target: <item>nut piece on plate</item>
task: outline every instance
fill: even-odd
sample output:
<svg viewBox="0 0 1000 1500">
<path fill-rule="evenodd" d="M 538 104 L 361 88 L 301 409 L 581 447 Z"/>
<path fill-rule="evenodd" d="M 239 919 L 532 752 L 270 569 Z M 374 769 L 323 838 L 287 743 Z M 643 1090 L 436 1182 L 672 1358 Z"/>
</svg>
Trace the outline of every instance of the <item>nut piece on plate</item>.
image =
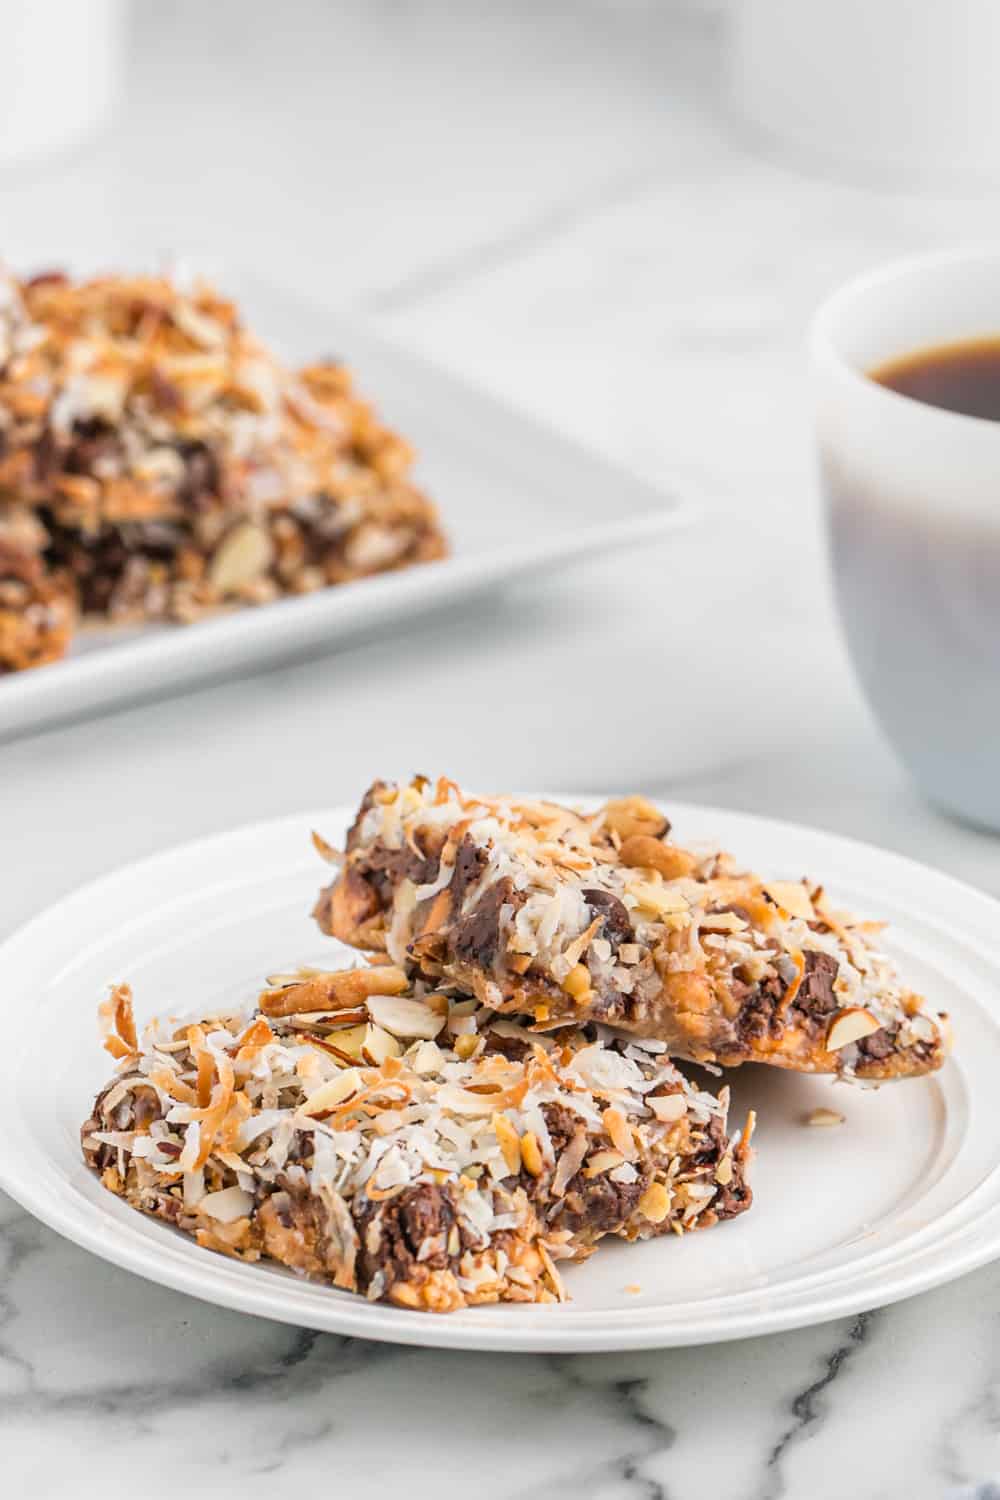
<svg viewBox="0 0 1000 1500">
<path fill-rule="evenodd" d="M 811 1126 L 818 1127 L 834 1127 L 845 1123 L 845 1117 L 839 1112 L 826 1107 L 817 1107 L 806 1117 L 806 1123 Z"/>
<path fill-rule="evenodd" d="M 306 1275 L 410 1309 L 445 1312 L 478 1303 L 562 1301 L 567 1296 L 557 1264 L 587 1258 L 606 1235 L 632 1240 L 683 1235 L 742 1213 L 752 1202 L 747 1180 L 753 1117 L 734 1135 L 727 1135 L 728 1089 L 716 1096 L 693 1086 L 659 1046 L 622 1036 L 598 1039 L 572 1026 L 544 1038 L 461 997 L 417 985 L 397 994 L 371 992 L 369 975 L 388 988 L 385 968 L 288 977 L 279 993 L 299 992 L 304 1010 L 275 1013 L 272 988 L 247 1009 L 152 1022 L 138 1038 L 128 986 L 119 986 L 101 1008 L 103 1035 L 119 1069 L 99 1095 L 81 1133 L 84 1158 L 109 1190 L 194 1237 L 201 1246 L 249 1261 L 270 1257 Z M 352 1009 L 315 1009 L 322 987 L 333 1000 L 361 1002 Z M 672 1108 L 648 1109 L 648 1095 Z"/>
<path fill-rule="evenodd" d="M 412 976 L 456 987 L 499 1012 L 528 1015 L 540 1032 L 566 1023 L 602 1022 L 666 1043 L 674 1055 L 730 1067 L 748 1061 L 878 1082 L 923 1074 L 940 1067 L 948 1049 L 947 1022 L 910 989 L 880 942 L 881 926 L 834 908 L 821 885 L 805 879 L 763 879 L 721 849 L 687 849 L 674 839 L 667 816 L 642 796 L 617 799 L 592 812 L 515 798 L 465 793 L 451 781 L 417 778 L 409 784 L 375 782 L 360 805 L 335 881 L 321 893 L 314 912 L 323 930 L 356 946 L 384 951 L 396 966 Z"/>
</svg>

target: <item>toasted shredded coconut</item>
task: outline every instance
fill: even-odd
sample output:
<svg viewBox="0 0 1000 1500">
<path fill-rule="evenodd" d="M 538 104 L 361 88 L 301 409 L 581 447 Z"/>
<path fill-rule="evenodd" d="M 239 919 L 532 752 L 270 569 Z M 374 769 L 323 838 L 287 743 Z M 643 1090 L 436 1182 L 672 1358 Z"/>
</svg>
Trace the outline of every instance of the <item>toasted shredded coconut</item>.
<svg viewBox="0 0 1000 1500">
<path fill-rule="evenodd" d="M 434 509 L 409 479 L 413 454 L 408 444 L 379 423 L 342 365 L 327 363 L 290 371 L 245 327 L 235 306 L 200 281 L 158 276 L 107 276 L 77 283 L 56 274 L 21 280 L 0 271 L 0 673 L 51 659 L 66 649 L 76 612 L 116 620 L 192 620 L 222 608 L 255 604 L 443 556 L 447 548 Z"/>
<path fill-rule="evenodd" d="M 728 1066 L 751 1060 L 871 1081 L 927 1072 L 941 1065 L 947 1050 L 946 1026 L 905 983 L 879 941 L 882 926 L 833 909 L 823 889 L 807 880 L 762 880 L 718 848 L 684 848 L 671 838 L 668 819 L 644 798 L 624 798 L 589 813 L 547 803 L 465 794 L 451 781 L 419 778 L 408 784 L 374 783 L 352 832 L 343 873 L 316 906 L 320 925 L 347 942 L 384 943 L 400 968 L 457 986 L 493 1008 L 533 1015 L 537 1030 L 589 1019 L 615 1024 L 642 1038 L 658 1038 L 676 1055 Z M 837 1017 L 854 1008 L 871 1017 L 867 1032 L 837 1025 Z"/>
<path fill-rule="evenodd" d="M 642 1188 L 669 1180 L 685 1230 L 737 1212 L 750 1202 L 739 1156 L 740 1181 L 724 1197 L 714 1174 L 726 1151 L 724 1102 L 694 1087 L 664 1054 L 605 1028 L 597 1035 L 566 1026 L 544 1040 L 462 999 L 418 985 L 405 996 L 367 996 L 368 1014 L 383 1016 L 391 999 L 399 1045 L 371 1065 L 364 1056 L 368 1027 L 342 1027 L 336 1013 L 308 1013 L 309 1031 L 295 1014 L 263 1016 L 255 1007 L 190 1019 L 153 1021 L 125 1057 L 83 1129 L 84 1154 L 110 1187 L 141 1209 L 177 1223 L 207 1247 L 252 1259 L 264 1254 L 340 1285 L 434 1311 L 482 1300 L 561 1300 L 565 1293 L 552 1258 L 582 1258 L 606 1232 L 632 1239 L 671 1229 L 635 1210 Z M 427 1227 L 408 1267 L 383 1255 L 392 1216 L 398 1210 Z M 663 1120 L 643 1102 L 649 1093 L 681 1100 L 685 1107 Z M 101 1010 L 124 1021 L 124 987 Z M 619 1198 L 601 1188 L 604 1178 L 615 1182 Z"/>
</svg>

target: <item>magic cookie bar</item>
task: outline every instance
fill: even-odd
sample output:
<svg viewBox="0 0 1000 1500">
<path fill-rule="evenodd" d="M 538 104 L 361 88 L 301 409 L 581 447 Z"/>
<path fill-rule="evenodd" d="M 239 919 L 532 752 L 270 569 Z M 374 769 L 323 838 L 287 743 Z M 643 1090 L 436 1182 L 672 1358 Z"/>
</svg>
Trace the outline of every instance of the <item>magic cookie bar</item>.
<svg viewBox="0 0 1000 1500">
<path fill-rule="evenodd" d="M 75 606 L 73 592 L 65 579 L 48 574 L 41 555 L 44 538 L 43 531 L 30 513 L 19 508 L 0 506 L 0 676 L 57 659 L 64 654 L 75 623 Z"/>
<path fill-rule="evenodd" d="M 82 614 L 118 621 L 191 620 L 219 609 L 297 594 L 442 556 L 447 548 L 433 507 L 407 477 L 414 456 L 406 443 L 379 423 L 340 364 L 316 364 L 295 373 L 282 365 L 244 326 L 235 307 L 202 283 L 189 287 L 165 277 L 106 277 L 78 283 L 56 274 L 23 281 L 0 274 L 0 524 L 5 506 L 30 507 L 45 532 L 45 567 L 71 580 Z"/>
<path fill-rule="evenodd" d="M 154 1023 L 137 1039 L 129 990 L 120 986 L 102 1008 L 106 1045 L 119 1064 L 82 1129 L 83 1154 L 104 1185 L 136 1208 L 188 1232 L 201 1246 L 251 1261 L 269 1257 L 300 1273 L 409 1308 L 445 1312 L 478 1303 L 563 1301 L 558 1262 L 586 1258 L 605 1234 L 633 1240 L 707 1227 L 750 1206 L 746 1177 L 752 1116 L 740 1137 L 726 1137 L 727 1089 L 716 1098 L 687 1082 L 659 1045 L 574 1026 L 540 1037 L 468 1000 L 409 986 L 398 968 L 386 967 L 277 976 L 249 1010 Z"/>
<path fill-rule="evenodd" d="M 642 797 L 613 801 L 589 815 L 549 803 L 467 795 L 446 779 L 433 784 L 421 776 L 408 785 L 374 783 L 356 816 L 338 878 L 320 897 L 314 913 L 324 931 L 352 944 L 382 950 L 415 975 L 457 986 L 499 1012 L 527 1014 L 538 1028 L 593 1019 L 666 1042 L 672 1054 L 729 1066 L 751 1061 L 874 1081 L 921 1074 L 940 1067 L 946 1052 L 945 1026 L 903 982 L 877 941 L 880 926 L 832 909 L 823 888 L 802 880 L 767 880 L 746 870 L 726 853 L 689 850 L 671 841 L 668 819 Z M 329 859 L 341 857 L 318 841 Z"/>
</svg>

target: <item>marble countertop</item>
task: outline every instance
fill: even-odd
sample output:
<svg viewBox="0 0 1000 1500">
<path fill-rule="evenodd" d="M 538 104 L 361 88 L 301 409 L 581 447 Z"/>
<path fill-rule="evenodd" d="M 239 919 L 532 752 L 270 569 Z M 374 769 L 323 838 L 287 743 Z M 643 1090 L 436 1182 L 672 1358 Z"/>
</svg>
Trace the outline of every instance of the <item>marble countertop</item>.
<svg viewBox="0 0 1000 1500">
<path fill-rule="evenodd" d="M 376 766 L 388 773 L 441 768 L 473 784 L 632 789 L 772 813 L 850 833 L 904 851 L 1000 894 L 998 842 L 943 819 L 921 801 L 876 732 L 853 682 L 831 611 L 811 468 L 802 340 L 809 312 L 826 290 L 858 268 L 908 250 L 998 235 L 1000 204 L 985 197 L 934 198 L 810 176 L 758 152 L 726 115 L 720 84 L 721 16 L 672 4 L 298 3 L 284 9 L 185 0 L 137 11 L 129 94 L 115 133 L 68 164 L 0 178 L 6 254 L 22 265 L 73 255 L 116 263 L 175 249 L 241 260 L 373 319 L 380 330 L 658 482 L 680 485 L 704 506 L 704 524 L 641 555 L 590 564 L 390 640 L 0 746 L 0 817 L 7 875 L 0 887 L 0 934 L 79 882 L 168 844 L 243 821 L 354 796 Z M 52 1496 L 270 1494 L 316 1485 L 363 1500 L 395 1492 L 554 1500 L 761 1500 L 990 1494 L 1000 1471 L 1000 1265 L 888 1310 L 787 1335 L 697 1350 L 564 1358 L 447 1355 L 353 1342 L 244 1318 L 142 1283 L 68 1245 L 3 1200 L 0 1210 L 0 1451 L 12 1495 Z M 499 733 L 483 733 L 499 697 L 520 711 Z"/>
</svg>

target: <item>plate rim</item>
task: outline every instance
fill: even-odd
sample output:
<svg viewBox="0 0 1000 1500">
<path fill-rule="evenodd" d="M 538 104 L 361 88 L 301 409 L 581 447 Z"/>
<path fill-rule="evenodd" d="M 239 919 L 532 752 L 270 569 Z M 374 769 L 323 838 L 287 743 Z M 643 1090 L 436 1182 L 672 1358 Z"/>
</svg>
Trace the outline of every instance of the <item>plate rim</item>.
<svg viewBox="0 0 1000 1500">
<path fill-rule="evenodd" d="M 705 1313 L 701 1319 L 664 1319 L 655 1307 L 599 1311 L 605 1325 L 594 1330 L 581 1322 L 548 1323 L 560 1309 L 539 1309 L 537 1326 L 502 1326 L 502 1308 L 488 1309 L 494 1316 L 476 1328 L 473 1308 L 460 1322 L 364 1301 L 335 1298 L 304 1308 L 281 1298 L 282 1278 L 260 1277 L 256 1267 L 239 1267 L 254 1280 L 232 1277 L 233 1266 L 216 1256 L 187 1262 L 187 1255 L 160 1254 L 160 1246 L 106 1233 L 107 1219 L 97 1204 L 66 1193 L 51 1199 L 13 1152 L 0 1153 L 0 1185 L 23 1209 L 81 1248 L 146 1280 L 226 1308 L 287 1323 L 310 1326 L 341 1335 L 417 1346 L 501 1352 L 592 1352 L 701 1345 L 812 1326 L 897 1302 L 944 1284 L 1000 1257 L 1000 1203 L 970 1225 L 960 1225 L 943 1245 L 934 1242 L 911 1253 L 878 1296 L 846 1286 L 808 1292 L 803 1303 L 791 1296 L 790 1305 Z M 212 846 L 217 850 L 239 836 L 253 839 L 275 837 L 346 816 L 354 805 L 344 803 L 246 822 L 171 845 L 118 866 L 75 887 L 0 941 L 0 960 L 17 958 L 49 924 L 71 918 L 75 908 L 92 902 L 180 856 L 196 858 Z M 982 919 L 1000 920 L 1000 902 L 983 890 L 911 857 L 835 832 L 744 810 L 668 799 L 673 820 L 734 822 L 752 832 L 754 825 L 778 835 L 818 838 L 841 853 L 874 860 L 900 879 L 927 881 Z M 999 960 L 982 945 L 977 923 L 956 927 L 951 916 L 945 919 L 963 947 L 988 960 L 1000 974 Z M 598 794 L 567 791 L 545 795 L 581 805 L 603 800 Z M 865 1282 L 865 1260 L 853 1267 L 857 1281 Z"/>
</svg>

